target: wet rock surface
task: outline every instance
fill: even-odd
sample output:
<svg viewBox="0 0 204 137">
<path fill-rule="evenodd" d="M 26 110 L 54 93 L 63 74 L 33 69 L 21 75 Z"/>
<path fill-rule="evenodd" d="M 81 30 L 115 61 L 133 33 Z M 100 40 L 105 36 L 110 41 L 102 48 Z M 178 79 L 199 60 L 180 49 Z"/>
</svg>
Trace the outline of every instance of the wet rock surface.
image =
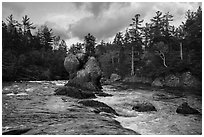
<svg viewBox="0 0 204 137">
<path fill-rule="evenodd" d="M 98 96 L 106 97 L 109 96 L 114 96 L 112 95 L 107 93 L 101 92 L 95 94 Z"/>
<path fill-rule="evenodd" d="M 200 114 L 199 111 L 189 106 L 187 102 L 182 103 L 180 106 L 179 105 L 176 111 L 177 113 L 182 114 Z"/>
<path fill-rule="evenodd" d="M 103 85 L 103 93 L 109 94 L 113 96 L 98 96 L 97 94 L 95 99 L 80 99 L 64 95 L 54 95 L 56 90 L 63 86 L 67 81 L 29 81 L 31 82 L 7 83 L 3 83 L 2 94 L 2 130 L 3 134 L 41 135 L 122 135 L 135 135 L 139 134 L 146 135 L 198 135 L 202 134 L 202 96 L 194 92 L 189 93 L 185 91 L 173 90 L 167 92 L 167 90 L 162 88 L 150 88 L 145 85 L 130 86 L 123 83 L 114 83 L 110 85 Z M 144 112 L 139 112 L 132 109 L 134 105 L 139 101 L 137 100 L 150 102 L 158 111 Z M 190 107 L 197 110 L 200 114 L 182 115 L 177 113 L 176 111 L 183 102 L 187 102 Z M 78 102 L 87 102 L 83 104 Z"/>
<path fill-rule="evenodd" d="M 120 122 L 122 126 L 133 130 L 143 135 L 198 135 L 202 134 L 202 115 L 194 115 L 196 114 L 188 115 L 182 115 L 175 112 L 181 103 L 186 102 L 193 108 L 197 110 L 202 114 L 202 97 L 201 95 L 202 91 L 198 91 L 201 93 L 192 92 L 192 90 L 187 91 L 182 89 L 162 88 L 151 87 L 151 86 L 139 84 L 132 85 L 132 83 L 128 84 L 129 83 L 118 83 L 113 83 L 110 85 L 103 85 L 103 92 L 108 93 L 114 95 L 110 97 L 99 97 L 93 100 L 97 100 L 103 102 L 114 109 L 120 116 L 113 118 Z M 151 103 L 158 111 L 143 112 L 139 112 L 131 109 L 137 101 L 147 101 Z"/>
<path fill-rule="evenodd" d="M 55 91 L 54 95 L 63 95 L 75 98 L 81 99 L 96 98 L 95 94 L 93 93 L 83 91 L 74 87 L 66 86 L 62 86 L 64 87 L 61 87 L 55 90 L 54 93 Z"/>
<path fill-rule="evenodd" d="M 79 101 L 79 103 L 85 105 L 83 106 L 87 106 L 90 107 L 95 108 L 95 112 L 98 113 L 103 112 L 110 113 L 116 115 L 118 115 L 115 110 L 104 103 L 98 101 L 92 100 L 82 100 L 84 101 Z"/>
<path fill-rule="evenodd" d="M 60 87 L 65 84 L 65 81 L 37 81 L 33 82 L 9 83 L 3 83 L 2 96 L 2 133 L 12 135 L 12 134 L 31 135 L 104 135 L 102 134 L 111 135 L 134 135 L 139 134 L 131 129 L 127 129 L 121 126 L 119 122 L 108 116 L 103 114 L 97 114 L 87 107 L 83 105 L 78 103 L 79 99 L 74 98 L 66 96 L 55 96 L 54 91 Z"/>
<path fill-rule="evenodd" d="M 153 111 L 157 111 L 155 107 L 149 102 L 145 101 L 139 101 L 135 102 L 135 103 L 132 109 L 139 112 L 146 112 Z"/>
</svg>

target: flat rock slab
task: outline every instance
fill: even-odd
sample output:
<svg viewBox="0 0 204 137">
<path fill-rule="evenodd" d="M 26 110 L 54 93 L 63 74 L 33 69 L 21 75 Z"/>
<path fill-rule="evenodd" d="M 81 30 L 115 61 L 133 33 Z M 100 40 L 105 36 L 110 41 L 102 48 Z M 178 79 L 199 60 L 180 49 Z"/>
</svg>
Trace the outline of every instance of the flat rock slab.
<svg viewBox="0 0 204 137">
<path fill-rule="evenodd" d="M 3 82 L 2 99 L 2 130 L 3 134 L 7 134 L 12 135 L 12 134 L 33 135 L 104 135 L 102 134 L 111 135 L 137 135 L 138 133 L 132 130 L 128 129 L 122 127 L 119 122 L 107 116 L 95 113 L 86 107 L 78 103 L 79 99 L 73 98 L 66 96 L 55 96 L 54 91 L 60 86 L 55 83 L 41 81 L 43 82 L 31 82 L 11 83 L 6 85 L 5 86 Z M 13 93 L 13 91 L 19 93 L 23 92 L 29 95 L 18 96 L 14 95 L 10 96 L 6 94 Z M 32 88 L 32 90 L 25 90 Z"/>
<path fill-rule="evenodd" d="M 65 86 L 61 87 L 56 90 L 55 91 L 55 95 L 63 95 L 79 99 L 85 99 L 92 98 L 96 98 L 95 94 L 90 92 L 85 92 L 81 90 L 74 87 L 68 86 Z"/>
</svg>

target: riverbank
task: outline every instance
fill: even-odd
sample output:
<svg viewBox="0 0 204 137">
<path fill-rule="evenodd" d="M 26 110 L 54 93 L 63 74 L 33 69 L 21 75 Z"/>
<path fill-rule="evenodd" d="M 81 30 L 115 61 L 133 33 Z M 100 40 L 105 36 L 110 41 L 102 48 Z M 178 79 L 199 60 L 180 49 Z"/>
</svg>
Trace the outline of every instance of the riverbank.
<svg viewBox="0 0 204 137">
<path fill-rule="evenodd" d="M 153 88 L 146 85 L 122 83 L 118 82 L 107 85 L 103 85 L 103 92 L 114 95 L 105 97 L 97 96 L 96 100 L 106 104 L 115 110 L 118 116 L 110 115 L 103 113 L 96 113 L 92 107 L 88 107 L 78 103 L 86 99 L 77 99 L 65 96 L 54 96 L 54 90 L 64 85 L 67 81 L 31 81 L 29 82 L 25 82 L 3 83 L 2 96 L 2 130 L 4 134 L 8 133 L 12 134 L 16 133 L 24 135 L 88 135 L 134 135 L 138 134 L 147 135 L 162 135 L 166 134 L 170 135 L 175 134 L 198 135 L 202 133 L 202 97 L 196 94 L 190 94 L 187 92 L 182 92 L 174 90 L 158 88 Z M 192 107 L 198 110 L 201 114 L 197 115 L 182 115 L 176 113 L 176 108 L 183 102 L 187 102 Z M 146 112 L 137 112 L 131 108 L 139 101 L 147 101 L 153 104 L 158 111 Z"/>
</svg>

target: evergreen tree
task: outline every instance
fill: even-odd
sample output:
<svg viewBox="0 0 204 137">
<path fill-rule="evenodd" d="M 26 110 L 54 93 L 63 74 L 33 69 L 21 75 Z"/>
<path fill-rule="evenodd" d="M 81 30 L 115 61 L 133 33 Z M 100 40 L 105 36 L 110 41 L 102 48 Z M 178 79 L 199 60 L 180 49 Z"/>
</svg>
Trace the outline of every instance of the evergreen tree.
<svg viewBox="0 0 204 137">
<path fill-rule="evenodd" d="M 40 39 L 40 44 L 43 45 L 43 46 L 45 50 L 52 49 L 52 46 L 51 46 L 53 43 L 54 38 L 53 34 L 52 29 L 49 29 L 46 25 L 42 25 L 44 26 L 41 26 L 40 30 L 39 28 L 38 31 L 37 35 Z"/>
<path fill-rule="evenodd" d="M 88 56 L 95 56 L 95 43 L 96 45 L 95 41 L 96 39 L 93 35 L 92 36 L 89 32 L 87 36 L 86 35 L 84 39 L 85 47 L 85 51 Z"/>
<path fill-rule="evenodd" d="M 129 25 L 132 27 L 129 31 L 131 36 L 132 44 L 132 50 L 130 51 L 132 51 L 131 55 L 132 53 L 131 66 L 131 75 L 134 75 L 135 73 L 135 56 L 134 58 L 135 51 L 134 47 L 137 48 L 137 53 L 139 53 L 140 55 L 142 44 L 142 31 L 141 33 L 142 29 L 141 24 L 143 21 L 144 20 L 139 20 L 140 14 L 136 14 L 132 20 L 133 22 Z"/>
<path fill-rule="evenodd" d="M 150 29 L 151 27 L 150 34 L 150 45 L 152 45 L 157 42 L 158 42 L 162 39 L 163 39 L 162 37 L 164 36 L 163 31 L 164 24 L 163 21 L 164 16 L 162 16 L 162 12 L 161 11 L 157 11 L 156 13 L 156 17 L 155 15 L 151 20 L 151 24 Z"/>
</svg>

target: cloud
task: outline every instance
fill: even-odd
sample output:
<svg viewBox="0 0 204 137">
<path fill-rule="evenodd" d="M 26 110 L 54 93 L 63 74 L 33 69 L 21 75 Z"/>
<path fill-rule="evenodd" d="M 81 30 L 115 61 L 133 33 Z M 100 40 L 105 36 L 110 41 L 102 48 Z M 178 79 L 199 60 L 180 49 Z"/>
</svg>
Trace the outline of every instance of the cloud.
<svg viewBox="0 0 204 137">
<path fill-rule="evenodd" d="M 19 3 L 7 2 L 3 2 L 2 4 L 3 14 L 7 14 L 5 13 L 12 11 L 14 14 L 15 12 L 15 15 L 19 16 L 24 12 L 25 8 L 24 6 Z"/>
<path fill-rule="evenodd" d="M 98 41 L 102 40 L 108 41 L 113 38 L 116 33 L 120 31 L 124 31 L 129 25 L 132 22 L 131 19 L 135 14 L 141 14 L 140 18 L 144 19 L 144 23 L 150 22 L 150 19 L 156 15 L 155 12 L 159 10 L 165 13 L 169 11 L 174 17 L 174 21 L 173 24 L 177 26 L 181 24 L 181 21 L 185 21 L 185 12 L 189 9 L 195 11 L 198 7 L 198 5 L 202 5 L 202 3 L 174 2 L 125 2 L 73 2 L 55 2 L 57 3 L 49 2 L 22 2 L 3 2 L 2 7 L 2 17 L 4 21 L 8 15 L 13 14 L 15 18 L 20 21 L 23 14 L 25 14 L 29 16 L 34 24 L 47 24 L 51 28 L 55 34 L 60 36 L 67 41 L 73 42 L 74 41 L 79 40 L 83 41 L 85 35 L 90 33 L 96 37 Z M 73 41 L 69 39 L 74 39 Z"/>
<path fill-rule="evenodd" d="M 159 10 L 163 12 L 163 14 L 169 12 L 174 16 L 174 20 L 173 25 L 179 26 L 182 23 L 180 22 L 185 20 L 185 12 L 189 9 L 194 9 L 200 5 L 200 3 L 184 3 L 166 2 L 162 3 L 162 2 L 157 3 L 155 2 L 142 2 L 138 3 L 77 3 L 76 6 L 77 8 L 86 10 L 90 12 L 91 14 L 90 16 L 82 18 L 76 22 L 71 24 L 68 30 L 71 35 L 72 33 L 72 37 L 77 37 L 82 40 L 84 36 L 90 33 L 95 36 L 98 40 L 98 41 L 103 39 L 104 40 L 108 39 L 113 36 L 118 32 L 128 27 L 131 22 L 131 19 L 134 15 L 139 13 L 141 16 L 139 18 L 144 19 L 144 23 L 146 22 L 150 22 L 150 18 L 154 17 L 156 15 L 155 12 Z"/>
<path fill-rule="evenodd" d="M 47 21 L 45 23 L 46 26 L 47 24 L 48 28 L 52 29 L 55 36 L 60 36 L 62 40 L 63 38 L 65 40 L 66 39 L 70 39 L 70 38 L 67 31 L 65 31 L 65 29 L 57 24 L 53 22 Z"/>
<path fill-rule="evenodd" d="M 94 16 L 98 16 L 99 15 L 104 11 L 108 9 L 109 9 L 109 8 L 112 3 L 110 2 L 83 2 L 85 3 L 80 2 L 76 2 L 74 3 L 77 8 L 86 10 L 93 14 Z"/>
<path fill-rule="evenodd" d="M 93 13 L 92 16 L 91 16 L 83 18 L 77 22 L 73 24 L 70 25 L 69 30 L 73 37 L 77 37 L 81 39 L 83 39 L 86 34 L 90 33 L 95 36 L 98 40 L 104 40 L 114 36 L 116 33 L 128 27 L 131 22 L 131 18 L 136 14 L 139 13 L 141 14 L 141 18 L 145 17 L 148 12 L 148 10 L 144 10 L 145 8 L 149 10 L 152 5 L 151 3 L 147 4 L 141 6 L 141 3 L 134 4 L 128 3 L 109 3 L 108 7 L 107 4 L 101 5 L 101 7 L 99 8 L 100 5 L 96 5 L 92 4 L 92 6 L 97 6 L 94 8 L 88 9 Z M 106 6 L 106 9 L 104 10 L 103 6 Z"/>
</svg>

